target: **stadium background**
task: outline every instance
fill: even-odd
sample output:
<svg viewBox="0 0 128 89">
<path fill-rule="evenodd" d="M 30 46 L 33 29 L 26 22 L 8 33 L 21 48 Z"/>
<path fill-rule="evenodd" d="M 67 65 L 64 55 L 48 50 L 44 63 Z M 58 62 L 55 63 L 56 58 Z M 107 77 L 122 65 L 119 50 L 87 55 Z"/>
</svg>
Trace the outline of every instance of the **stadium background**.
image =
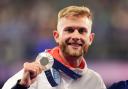
<svg viewBox="0 0 128 89">
<path fill-rule="evenodd" d="M 92 10 L 94 15 L 93 30 L 96 33 L 94 42 L 90 48 L 87 56 L 86 59 L 88 66 L 89 67 L 98 72 L 99 72 L 103 79 L 106 85 L 109 86 L 113 83 L 121 80 L 125 80 L 128 79 L 128 46 L 127 48 L 128 42 L 128 0 L 0 0 L 0 88 L 1 88 L 6 80 L 17 72 L 21 69 L 24 62 L 27 61 L 33 61 L 39 52 L 44 51 L 45 48 L 51 48 L 55 46 L 56 45 L 52 36 L 52 31 L 56 29 L 56 26 L 57 12 L 61 9 L 67 6 L 72 5 L 83 5 L 88 6 Z"/>
</svg>

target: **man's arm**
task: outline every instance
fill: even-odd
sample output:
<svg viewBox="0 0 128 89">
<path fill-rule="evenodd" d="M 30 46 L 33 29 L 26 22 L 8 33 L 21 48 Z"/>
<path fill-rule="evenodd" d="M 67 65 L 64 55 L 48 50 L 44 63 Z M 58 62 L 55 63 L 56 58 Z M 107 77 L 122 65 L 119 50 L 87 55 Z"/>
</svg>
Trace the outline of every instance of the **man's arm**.
<svg viewBox="0 0 128 89">
<path fill-rule="evenodd" d="M 43 70 L 43 66 L 38 63 L 40 62 L 34 61 L 36 62 L 28 63 L 29 62 L 24 63 L 23 70 L 16 74 L 7 81 L 2 88 L 3 89 L 27 89 L 31 84 L 35 82 L 36 78 Z"/>
<path fill-rule="evenodd" d="M 25 71 L 23 69 L 17 73 L 7 80 L 3 86 L 2 89 L 10 89 L 17 84 L 17 81 L 21 79 L 23 75 L 23 71 Z"/>
</svg>

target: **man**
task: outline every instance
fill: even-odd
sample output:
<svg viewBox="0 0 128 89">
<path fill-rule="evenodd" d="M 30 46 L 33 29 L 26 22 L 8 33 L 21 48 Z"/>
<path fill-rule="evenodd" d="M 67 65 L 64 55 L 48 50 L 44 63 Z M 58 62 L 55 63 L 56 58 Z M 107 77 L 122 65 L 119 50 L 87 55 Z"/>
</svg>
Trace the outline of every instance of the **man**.
<svg viewBox="0 0 128 89">
<path fill-rule="evenodd" d="M 31 63 L 27 63 L 29 62 L 24 63 L 23 70 L 22 70 L 11 78 L 6 82 L 2 89 L 106 89 L 105 85 L 99 74 L 92 70 L 88 68 L 85 60 L 83 56 L 87 54 L 88 48 L 91 44 L 93 41 L 94 37 L 94 33 L 91 33 L 92 21 L 92 14 L 88 8 L 83 6 L 70 6 L 63 9 L 58 13 L 58 17 L 57 30 L 53 32 L 53 35 L 55 40 L 58 45 L 58 46 L 54 48 L 41 53 L 40 54 L 47 53 L 45 54 L 51 55 L 54 59 L 54 63 L 51 69 L 45 70 L 46 67 L 42 65 L 38 59 L 38 58 L 33 62 Z"/>
</svg>

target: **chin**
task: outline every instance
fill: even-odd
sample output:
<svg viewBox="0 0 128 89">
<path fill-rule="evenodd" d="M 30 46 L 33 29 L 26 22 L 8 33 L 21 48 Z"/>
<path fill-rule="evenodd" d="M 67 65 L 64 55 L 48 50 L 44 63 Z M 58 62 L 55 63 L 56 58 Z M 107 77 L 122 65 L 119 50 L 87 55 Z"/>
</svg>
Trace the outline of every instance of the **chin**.
<svg viewBox="0 0 128 89">
<path fill-rule="evenodd" d="M 78 57 L 82 56 L 83 52 L 83 51 L 79 49 L 68 48 L 65 50 L 66 54 L 67 54 L 74 57 Z"/>
</svg>

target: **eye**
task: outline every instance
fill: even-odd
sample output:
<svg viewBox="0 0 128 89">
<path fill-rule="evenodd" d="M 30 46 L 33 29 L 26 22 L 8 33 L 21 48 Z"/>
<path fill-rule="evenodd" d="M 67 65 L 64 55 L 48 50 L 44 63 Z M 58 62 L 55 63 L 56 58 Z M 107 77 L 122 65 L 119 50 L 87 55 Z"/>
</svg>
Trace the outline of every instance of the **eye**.
<svg viewBox="0 0 128 89">
<path fill-rule="evenodd" d="M 67 31 L 69 33 L 70 33 L 74 32 L 74 28 L 72 27 L 68 27 L 64 30 Z"/>
<path fill-rule="evenodd" d="M 87 31 L 87 29 L 82 27 L 80 28 L 78 29 L 80 30 L 78 30 L 80 34 L 86 33 Z"/>
</svg>

